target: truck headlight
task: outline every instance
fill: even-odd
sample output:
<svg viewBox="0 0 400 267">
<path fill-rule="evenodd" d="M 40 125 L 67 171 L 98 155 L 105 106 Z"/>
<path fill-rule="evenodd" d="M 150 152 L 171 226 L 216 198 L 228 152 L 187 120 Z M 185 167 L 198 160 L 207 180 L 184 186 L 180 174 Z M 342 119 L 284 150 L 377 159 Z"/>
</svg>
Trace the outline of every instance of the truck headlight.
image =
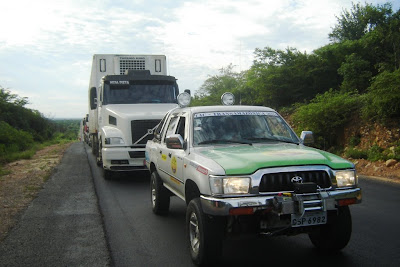
<svg viewBox="0 0 400 267">
<path fill-rule="evenodd" d="M 105 138 L 105 144 L 110 145 L 121 145 L 125 144 L 123 139 L 119 137 L 112 137 L 108 138 Z"/>
<path fill-rule="evenodd" d="M 335 175 L 336 175 L 337 186 L 340 187 L 344 187 L 353 186 L 357 184 L 357 180 L 356 173 L 354 170 L 345 170 L 341 171 L 336 171 Z"/>
<path fill-rule="evenodd" d="M 250 178 L 246 177 L 212 177 L 211 175 L 210 180 L 210 185 L 212 194 L 246 194 L 249 192 L 250 184 Z"/>
</svg>

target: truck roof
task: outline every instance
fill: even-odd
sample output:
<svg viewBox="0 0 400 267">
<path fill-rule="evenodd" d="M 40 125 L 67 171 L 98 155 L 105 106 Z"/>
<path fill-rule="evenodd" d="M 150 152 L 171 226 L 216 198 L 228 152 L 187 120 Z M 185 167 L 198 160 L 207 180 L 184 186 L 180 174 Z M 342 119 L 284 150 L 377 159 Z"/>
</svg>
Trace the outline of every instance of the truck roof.
<svg viewBox="0 0 400 267">
<path fill-rule="evenodd" d="M 149 70 L 130 70 L 124 75 L 107 75 L 103 77 L 104 82 L 105 81 L 111 81 L 141 80 L 165 80 L 174 82 L 178 79 L 172 76 L 162 75 L 151 75 Z"/>
</svg>

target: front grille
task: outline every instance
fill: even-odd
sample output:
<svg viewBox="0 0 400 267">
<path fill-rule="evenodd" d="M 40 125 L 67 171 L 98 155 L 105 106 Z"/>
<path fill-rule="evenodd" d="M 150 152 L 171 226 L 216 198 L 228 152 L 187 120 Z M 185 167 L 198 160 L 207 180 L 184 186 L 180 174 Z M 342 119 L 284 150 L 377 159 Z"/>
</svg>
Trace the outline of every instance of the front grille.
<svg viewBox="0 0 400 267">
<path fill-rule="evenodd" d="M 143 59 L 120 59 L 120 75 L 124 75 L 126 70 L 145 70 L 145 60 Z"/>
<path fill-rule="evenodd" d="M 275 173 L 263 174 L 259 187 L 259 192 L 268 192 L 291 191 L 295 190 L 291 181 L 292 178 L 298 176 L 302 178 L 304 182 L 313 182 L 317 184 L 321 188 L 329 188 L 331 185 L 331 181 L 329 176 L 326 171 L 306 171 L 302 172 L 293 172 Z"/>
<path fill-rule="evenodd" d="M 160 120 L 135 120 L 131 122 L 132 144 L 133 147 L 145 147 L 147 141 L 153 139 L 154 135 L 153 133 L 153 129 L 159 124 Z M 140 140 L 139 142 L 137 141 Z"/>
</svg>

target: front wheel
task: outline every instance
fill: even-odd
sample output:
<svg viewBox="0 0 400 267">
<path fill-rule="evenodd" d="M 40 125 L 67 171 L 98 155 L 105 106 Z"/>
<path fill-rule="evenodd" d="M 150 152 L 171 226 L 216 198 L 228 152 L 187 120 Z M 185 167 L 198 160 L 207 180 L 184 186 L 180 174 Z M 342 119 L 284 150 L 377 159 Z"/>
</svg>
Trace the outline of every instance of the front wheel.
<svg viewBox="0 0 400 267">
<path fill-rule="evenodd" d="M 164 186 L 157 172 L 155 170 L 151 175 L 150 188 L 151 186 L 151 197 L 152 209 L 155 214 L 160 215 L 164 215 L 168 214 L 169 210 L 170 200 L 170 194 L 168 190 Z"/>
<path fill-rule="evenodd" d="M 338 207 L 337 213 L 329 214 L 328 217 L 328 223 L 325 225 L 323 225 L 313 232 L 309 234 L 309 237 L 314 246 L 323 251 L 329 252 L 330 251 L 337 251 L 343 249 L 347 245 L 350 240 L 351 235 L 352 231 L 352 223 L 351 214 L 348 206 Z"/>
<path fill-rule="evenodd" d="M 195 197 L 188 205 L 186 215 L 186 225 L 187 235 L 191 257 L 193 262 L 197 265 L 205 265 L 218 262 L 222 252 L 223 227 L 222 218 L 212 217 L 203 213 L 201 206 L 200 199 Z"/>
</svg>

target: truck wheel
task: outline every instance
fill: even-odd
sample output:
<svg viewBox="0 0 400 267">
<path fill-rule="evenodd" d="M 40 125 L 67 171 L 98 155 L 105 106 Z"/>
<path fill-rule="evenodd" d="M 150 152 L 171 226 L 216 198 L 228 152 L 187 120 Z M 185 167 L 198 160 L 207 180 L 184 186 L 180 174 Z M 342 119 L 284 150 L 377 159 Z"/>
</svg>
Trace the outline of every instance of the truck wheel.
<svg viewBox="0 0 400 267">
<path fill-rule="evenodd" d="M 91 138 L 91 142 L 92 154 L 95 155 L 96 155 L 96 152 L 97 150 L 95 136 L 92 136 Z"/>
<path fill-rule="evenodd" d="M 199 197 L 191 200 L 187 208 L 186 217 L 186 225 L 187 235 L 192 261 L 197 265 L 217 264 L 222 252 L 222 246 L 223 232 L 224 230 L 222 220 L 219 220 L 220 218 L 209 216 L 203 213 Z"/>
<path fill-rule="evenodd" d="M 103 169 L 103 173 L 104 179 L 109 180 L 113 178 L 113 172 L 109 170 Z"/>
<path fill-rule="evenodd" d="M 151 193 L 152 209 L 155 214 L 160 215 L 164 215 L 168 214 L 169 210 L 170 200 L 170 194 L 168 190 L 164 186 L 157 172 L 155 170 L 151 175 L 151 179 L 150 183 L 151 189 Z"/>
<path fill-rule="evenodd" d="M 314 246 L 321 250 L 326 251 L 337 251 L 343 249 L 348 243 L 350 239 L 352 230 L 352 223 L 351 214 L 348 206 L 344 206 L 338 208 L 337 214 L 328 214 L 328 223 L 320 227 L 316 230 L 308 235 Z"/>
</svg>

